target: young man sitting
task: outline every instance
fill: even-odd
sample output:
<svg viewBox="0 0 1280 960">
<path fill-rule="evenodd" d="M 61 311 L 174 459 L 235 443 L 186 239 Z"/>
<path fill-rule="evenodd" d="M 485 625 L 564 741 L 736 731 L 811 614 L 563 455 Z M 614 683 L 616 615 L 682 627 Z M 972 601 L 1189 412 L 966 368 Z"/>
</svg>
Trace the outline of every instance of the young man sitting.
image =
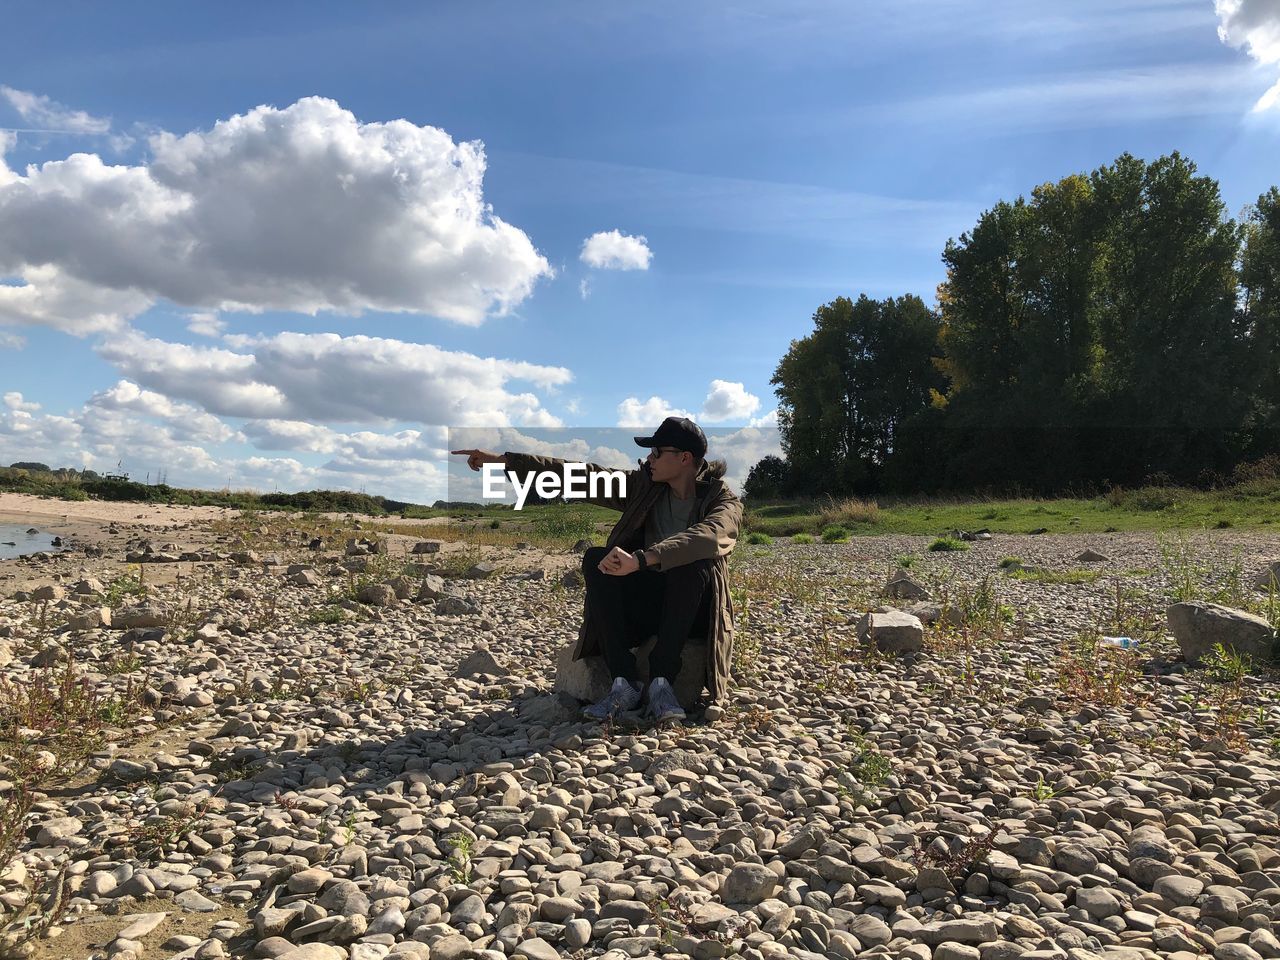
<svg viewBox="0 0 1280 960">
<path fill-rule="evenodd" d="M 589 716 L 601 720 L 638 707 L 643 693 L 633 649 L 656 633 L 657 641 L 649 656 L 648 713 L 659 722 L 685 717 L 672 685 L 681 668 L 683 646 L 690 635 L 705 635 L 709 652 L 704 683 L 713 703 L 722 700 L 727 692 L 732 650 L 733 616 L 727 580 L 727 561 L 736 543 L 742 518 L 742 502 L 723 481 L 724 461 L 706 461 L 706 435 L 691 419 L 668 417 L 652 436 L 633 438 L 650 452 L 638 469 L 626 472 L 625 496 L 605 495 L 587 497 L 590 502 L 622 511 L 604 547 L 588 548 L 582 564 L 586 587 L 583 621 L 573 659 L 602 655 L 614 679 L 608 695 L 584 711 Z M 567 461 L 527 454 L 460 450 L 474 471 L 491 462 L 502 463 L 511 474 L 563 469 Z M 587 464 L 588 473 L 605 469 L 597 464 Z"/>
</svg>

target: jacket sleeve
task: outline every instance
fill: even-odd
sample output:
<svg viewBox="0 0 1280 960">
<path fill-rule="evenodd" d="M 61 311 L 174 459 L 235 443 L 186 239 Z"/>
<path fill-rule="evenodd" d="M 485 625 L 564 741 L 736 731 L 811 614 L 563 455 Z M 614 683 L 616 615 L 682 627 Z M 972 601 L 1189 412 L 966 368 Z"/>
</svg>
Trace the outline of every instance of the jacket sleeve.
<svg viewBox="0 0 1280 960">
<path fill-rule="evenodd" d="M 739 533 L 743 508 L 741 501 L 726 487 L 722 487 L 714 502 L 710 504 L 704 517 L 697 523 L 648 547 L 657 557 L 659 570 L 666 570 L 700 560 L 726 556 L 734 549 Z"/>
<path fill-rule="evenodd" d="M 618 483 L 596 482 L 601 495 L 591 496 L 591 475 L 600 472 L 607 472 L 612 469 L 593 463 L 587 463 L 584 487 L 588 494 L 583 500 L 607 508 L 623 512 L 629 499 L 637 493 L 642 475 L 639 469 L 624 471 L 626 480 L 620 495 Z M 528 473 L 548 471 L 559 473 L 564 483 L 563 467 L 569 462 L 563 459 L 505 451 L 506 472 L 518 476 L 523 484 Z"/>
</svg>

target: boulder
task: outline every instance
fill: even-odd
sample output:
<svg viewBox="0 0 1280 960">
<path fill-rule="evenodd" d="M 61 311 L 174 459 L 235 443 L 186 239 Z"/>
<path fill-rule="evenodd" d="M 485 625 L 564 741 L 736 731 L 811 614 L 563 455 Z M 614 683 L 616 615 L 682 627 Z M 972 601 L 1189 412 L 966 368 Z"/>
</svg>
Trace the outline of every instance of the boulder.
<svg viewBox="0 0 1280 960">
<path fill-rule="evenodd" d="M 1249 656 L 1254 664 L 1267 663 L 1272 657 L 1275 631 L 1268 621 L 1254 614 L 1220 605 L 1201 601 L 1174 603 L 1167 610 L 1168 625 L 1184 657 L 1189 664 L 1195 665 L 1219 643 L 1228 651 Z"/>
<path fill-rule="evenodd" d="M 499 662 L 488 650 L 478 649 L 472 652 L 462 659 L 454 669 L 453 674 L 454 678 L 470 678 L 478 674 L 500 677 L 507 677 L 511 672 Z"/>
<path fill-rule="evenodd" d="M 464 576 L 469 579 L 482 579 L 490 577 L 496 571 L 496 566 L 490 562 L 480 562 L 475 564 L 467 570 Z"/>
<path fill-rule="evenodd" d="M 437 575 L 427 574 L 422 580 L 417 595 L 417 600 L 421 601 L 430 600 L 437 600 L 446 595 L 445 581 Z"/>
<path fill-rule="evenodd" d="M 564 646 L 558 654 L 556 678 L 553 687 L 554 692 L 567 694 L 581 701 L 593 703 L 603 698 L 611 688 L 612 678 L 602 656 L 596 655 L 579 660 L 572 659 L 575 642 Z M 686 710 L 690 709 L 703 693 L 707 668 L 708 648 L 706 640 L 691 637 L 685 644 L 682 652 L 681 669 L 673 685 L 676 696 Z M 637 668 L 640 679 L 647 685 L 649 679 L 648 656 L 658 640 L 654 634 L 635 649 Z"/>
<path fill-rule="evenodd" d="M 910 577 L 907 571 L 903 569 L 898 569 L 886 584 L 882 592 L 884 596 L 896 599 L 919 600 L 929 599 L 929 593 L 925 587 Z"/>
<path fill-rule="evenodd" d="M 914 616 L 925 625 L 932 625 L 942 622 L 955 628 L 963 625 L 964 617 L 959 608 L 951 605 L 944 606 L 934 601 L 921 601 L 906 607 L 902 612 Z"/>
<path fill-rule="evenodd" d="M 1266 591 L 1272 589 L 1274 585 L 1280 584 L 1280 560 L 1270 563 L 1255 579 L 1253 585 L 1255 589 Z M 1280 585 L 1275 588 L 1280 590 Z"/>
<path fill-rule="evenodd" d="M 1091 549 L 1086 549 L 1076 556 L 1076 561 L 1088 563 L 1097 562 L 1108 562 L 1109 558 L 1105 555 Z"/>
<path fill-rule="evenodd" d="M 358 593 L 357 598 L 361 603 L 382 607 L 387 607 L 395 604 L 397 597 L 395 589 L 387 584 L 370 584 L 361 588 Z"/>
<path fill-rule="evenodd" d="M 881 653 L 899 654 L 917 651 L 923 647 L 923 625 L 916 616 L 897 610 L 889 610 L 885 612 L 869 612 L 858 622 L 857 633 L 860 643 L 874 643 Z"/>
<path fill-rule="evenodd" d="M 80 596 L 88 596 L 104 593 L 104 586 L 97 578 L 89 577 L 78 581 L 73 590 L 74 594 Z"/>
<path fill-rule="evenodd" d="M 114 628 L 122 630 L 145 629 L 164 627 L 169 621 L 169 611 L 161 606 L 141 605 L 112 612 L 111 624 Z"/>
<path fill-rule="evenodd" d="M 58 585 L 44 585 L 36 588 L 31 594 L 31 600 L 39 602 L 59 601 L 63 599 L 66 594 L 65 589 Z"/>
<path fill-rule="evenodd" d="M 73 616 L 66 622 L 66 629 L 70 631 L 81 631 L 112 627 L 112 610 L 107 607 L 89 609 Z"/>
<path fill-rule="evenodd" d="M 560 581 L 563 587 L 571 589 L 584 587 L 585 581 L 581 570 L 575 568 L 565 572 Z"/>
<path fill-rule="evenodd" d="M 480 613 L 479 606 L 473 601 L 464 597 L 449 594 L 444 596 L 437 600 L 434 610 L 437 615 L 449 615 L 453 616 L 464 615 L 474 615 Z"/>
<path fill-rule="evenodd" d="M 305 569 L 292 574 L 289 579 L 290 583 L 298 586 L 309 587 L 318 586 L 321 582 L 318 574 L 313 569 Z"/>
</svg>

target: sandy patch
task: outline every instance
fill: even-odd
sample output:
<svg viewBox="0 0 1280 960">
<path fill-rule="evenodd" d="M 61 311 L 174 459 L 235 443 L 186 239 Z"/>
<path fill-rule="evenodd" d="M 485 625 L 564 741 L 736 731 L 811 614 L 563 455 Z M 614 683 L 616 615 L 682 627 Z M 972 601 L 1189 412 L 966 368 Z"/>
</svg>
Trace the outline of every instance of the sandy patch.
<svg viewBox="0 0 1280 960">
<path fill-rule="evenodd" d="M 10 523 L 30 521 L 33 525 L 58 533 L 58 522 L 71 525 L 85 522 L 172 527 L 224 517 L 239 512 L 228 508 L 200 506 L 164 505 L 89 500 L 85 501 L 73 501 L 42 498 L 34 495 L 3 492 L 0 496 L 0 519 Z"/>
</svg>

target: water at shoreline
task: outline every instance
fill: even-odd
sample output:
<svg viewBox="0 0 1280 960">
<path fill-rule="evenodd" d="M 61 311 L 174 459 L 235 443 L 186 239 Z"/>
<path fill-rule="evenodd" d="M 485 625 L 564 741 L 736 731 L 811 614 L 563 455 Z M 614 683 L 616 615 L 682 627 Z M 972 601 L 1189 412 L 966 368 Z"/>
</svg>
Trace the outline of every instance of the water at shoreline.
<svg viewBox="0 0 1280 960">
<path fill-rule="evenodd" d="M 29 534 L 30 525 L 19 525 L 0 523 L 0 560 L 10 559 L 23 555 L 41 552 L 56 552 L 62 548 L 52 545 L 55 535 L 41 531 Z"/>
</svg>

